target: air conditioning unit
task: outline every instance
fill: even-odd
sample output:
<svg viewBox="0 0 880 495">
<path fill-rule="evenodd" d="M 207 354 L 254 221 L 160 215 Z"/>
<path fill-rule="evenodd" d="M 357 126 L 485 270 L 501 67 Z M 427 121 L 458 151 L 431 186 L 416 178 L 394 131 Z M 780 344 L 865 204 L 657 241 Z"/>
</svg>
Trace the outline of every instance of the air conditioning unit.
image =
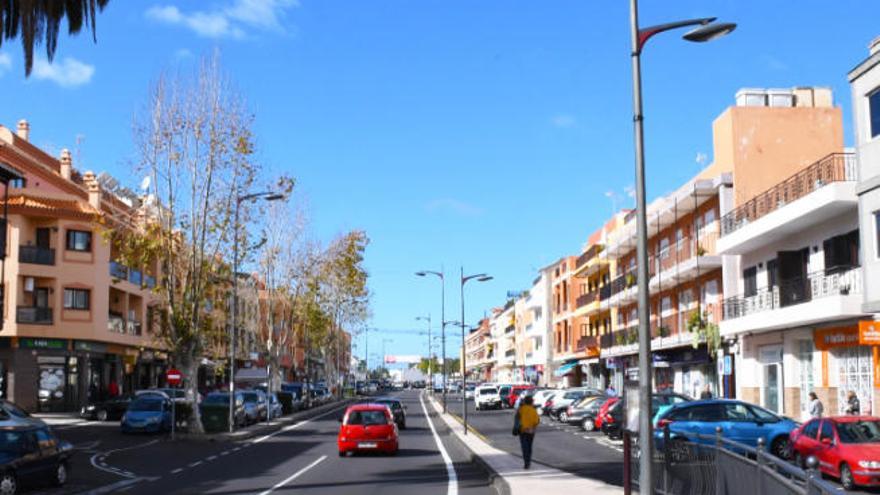
<svg viewBox="0 0 880 495">
<path fill-rule="evenodd" d="M 24 291 L 27 292 L 33 292 L 35 287 L 35 279 L 32 277 L 26 277 L 24 283 Z"/>
</svg>

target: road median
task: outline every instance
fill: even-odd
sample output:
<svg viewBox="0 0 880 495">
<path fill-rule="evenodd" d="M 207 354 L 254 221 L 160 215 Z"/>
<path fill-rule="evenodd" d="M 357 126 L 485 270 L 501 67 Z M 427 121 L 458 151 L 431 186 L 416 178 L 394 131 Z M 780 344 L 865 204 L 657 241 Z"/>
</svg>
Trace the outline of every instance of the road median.
<svg viewBox="0 0 880 495">
<path fill-rule="evenodd" d="M 451 414 L 442 412 L 442 406 L 433 397 L 427 396 L 437 416 L 441 419 L 456 439 L 472 453 L 473 460 L 483 466 L 489 474 L 494 488 L 502 495 L 533 495 L 537 493 L 571 493 L 608 494 L 623 494 L 622 488 L 599 481 L 577 476 L 549 466 L 533 463 L 533 468 L 528 470 L 522 469 L 522 459 L 492 446 L 486 437 L 469 426 L 467 435 L 463 434 L 461 419 Z"/>
</svg>

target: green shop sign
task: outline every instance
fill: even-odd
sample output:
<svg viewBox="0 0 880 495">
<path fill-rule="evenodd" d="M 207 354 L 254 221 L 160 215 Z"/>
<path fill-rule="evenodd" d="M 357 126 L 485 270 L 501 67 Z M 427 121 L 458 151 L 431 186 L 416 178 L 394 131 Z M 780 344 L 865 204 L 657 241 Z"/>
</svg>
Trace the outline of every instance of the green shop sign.
<svg viewBox="0 0 880 495">
<path fill-rule="evenodd" d="M 59 339 L 45 339 L 23 338 L 19 338 L 19 348 L 38 349 L 65 350 L 68 348 L 68 341 Z"/>
</svg>

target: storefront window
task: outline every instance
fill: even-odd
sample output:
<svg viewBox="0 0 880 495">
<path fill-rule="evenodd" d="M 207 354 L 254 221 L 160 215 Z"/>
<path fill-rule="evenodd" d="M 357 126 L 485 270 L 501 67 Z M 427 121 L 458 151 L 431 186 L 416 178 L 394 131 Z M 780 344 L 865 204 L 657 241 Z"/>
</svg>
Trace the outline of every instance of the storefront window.
<svg viewBox="0 0 880 495">
<path fill-rule="evenodd" d="M 814 346 L 812 340 L 801 340 L 798 344 L 798 357 L 800 392 L 800 408 L 803 418 L 809 417 L 809 393 L 813 391 L 814 384 L 813 361 L 813 354 Z"/>
<path fill-rule="evenodd" d="M 866 415 L 872 415 L 873 397 L 873 370 L 872 365 L 873 357 L 871 348 L 867 346 L 837 347 L 832 352 L 837 362 L 838 384 L 838 412 L 844 415 L 847 402 L 846 394 L 850 391 L 855 392 L 860 402 L 861 414 Z"/>
</svg>

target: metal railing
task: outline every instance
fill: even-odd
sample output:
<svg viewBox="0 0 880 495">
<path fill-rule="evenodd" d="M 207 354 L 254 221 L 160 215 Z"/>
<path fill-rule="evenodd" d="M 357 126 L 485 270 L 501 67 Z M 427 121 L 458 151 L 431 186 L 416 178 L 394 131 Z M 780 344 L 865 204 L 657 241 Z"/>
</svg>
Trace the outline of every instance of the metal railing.
<svg viewBox="0 0 880 495">
<path fill-rule="evenodd" d="M 134 269 L 128 269 L 128 281 L 135 285 L 141 286 L 143 281 L 143 275 L 141 271 Z"/>
<path fill-rule="evenodd" d="M 53 308 L 49 307 L 18 306 L 16 309 L 16 322 L 26 324 L 36 324 L 49 325 L 53 324 Z"/>
<path fill-rule="evenodd" d="M 599 300 L 604 301 L 610 299 L 612 293 L 611 290 L 611 284 L 607 283 L 599 288 Z"/>
<path fill-rule="evenodd" d="M 118 262 L 114 261 L 110 261 L 109 266 L 109 272 L 111 276 L 115 279 L 123 280 L 127 280 L 128 276 L 128 268 L 124 265 Z"/>
<path fill-rule="evenodd" d="M 725 320 L 743 317 L 753 314 L 808 302 L 814 299 L 836 295 L 861 294 L 862 290 L 861 271 L 860 267 L 848 267 L 828 274 L 824 271 L 816 272 L 798 278 L 783 282 L 777 286 L 762 288 L 752 295 L 746 296 L 742 295 L 726 298 L 723 303 L 723 316 Z"/>
<path fill-rule="evenodd" d="M 594 290 L 587 293 L 581 295 L 576 298 L 576 307 L 579 308 L 584 306 L 599 301 L 599 292 Z"/>
<path fill-rule="evenodd" d="M 108 320 L 108 331 L 122 334 L 126 333 L 125 319 L 111 315 Z"/>
<path fill-rule="evenodd" d="M 840 493 L 840 488 L 823 480 L 815 468 L 817 464 L 814 458 L 808 460 L 809 469 L 803 469 L 767 451 L 763 437 L 759 439 L 757 448 L 723 437 L 719 427 L 715 435 L 691 434 L 688 440 L 671 438 L 668 428 L 663 431 L 663 448 L 657 448 L 651 458 L 655 486 L 654 493 L 665 495 L 695 495 L 699 494 L 730 495 L 820 495 Z M 637 455 L 630 455 L 631 466 L 630 473 L 637 473 L 640 459 Z M 639 484 L 636 474 L 632 484 Z M 636 453 L 639 449 L 633 448 L 629 452 Z"/>
<path fill-rule="evenodd" d="M 19 263 L 25 263 L 47 265 L 55 265 L 55 250 L 50 248 L 41 247 L 29 245 L 20 245 L 19 250 Z"/>
<path fill-rule="evenodd" d="M 583 351 L 588 348 L 593 348 L 597 347 L 598 342 L 598 338 L 595 336 L 582 336 L 578 341 L 576 345 L 576 351 L 578 352 Z"/>
<path fill-rule="evenodd" d="M 130 335 L 134 335 L 138 336 L 141 335 L 141 329 L 142 327 L 139 321 L 128 320 L 126 324 L 127 333 Z"/>
<path fill-rule="evenodd" d="M 727 235 L 791 202 L 803 197 L 831 183 L 857 180 L 857 171 L 855 159 L 853 153 L 832 153 L 734 209 L 722 217 L 722 236 Z"/>
</svg>

